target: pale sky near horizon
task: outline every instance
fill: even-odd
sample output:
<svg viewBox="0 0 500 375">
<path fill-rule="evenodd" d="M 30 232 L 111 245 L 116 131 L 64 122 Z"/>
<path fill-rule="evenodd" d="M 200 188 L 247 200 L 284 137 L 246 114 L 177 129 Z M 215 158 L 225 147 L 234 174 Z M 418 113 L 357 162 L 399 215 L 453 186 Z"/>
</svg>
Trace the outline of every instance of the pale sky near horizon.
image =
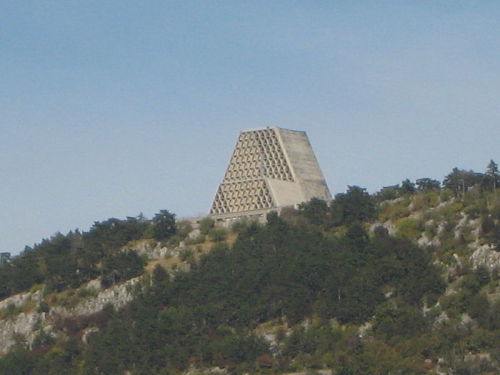
<svg viewBox="0 0 500 375">
<path fill-rule="evenodd" d="M 224 173 L 239 132 L 243 129 L 273 126 L 306 131 L 333 195 L 345 191 L 347 185 L 359 185 L 373 192 L 408 178 L 430 177 L 440 180 L 455 167 L 483 172 L 491 158 L 500 163 L 500 2 L 463 0 L 375 1 L 194 1 L 0 0 L 0 251 L 17 252 L 59 231 L 65 233 L 72 229 L 88 230 L 92 223 L 112 217 L 123 218 L 143 213 L 149 218 L 161 209 L 169 209 L 182 218 L 206 214 Z"/>
</svg>

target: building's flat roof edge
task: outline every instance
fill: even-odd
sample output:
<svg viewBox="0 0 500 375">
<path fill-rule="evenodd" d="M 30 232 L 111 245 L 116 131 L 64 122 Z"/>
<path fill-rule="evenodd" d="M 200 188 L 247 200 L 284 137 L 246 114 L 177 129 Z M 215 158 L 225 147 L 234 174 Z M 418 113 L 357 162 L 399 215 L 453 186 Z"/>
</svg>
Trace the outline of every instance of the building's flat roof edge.
<svg viewBox="0 0 500 375">
<path fill-rule="evenodd" d="M 296 130 L 290 129 L 274 126 L 268 126 L 266 127 L 255 128 L 245 129 L 240 132 L 241 133 L 252 132 L 264 130 L 268 129 L 272 129 L 288 131 L 300 133 L 307 133 L 304 131 L 300 130 Z"/>
</svg>

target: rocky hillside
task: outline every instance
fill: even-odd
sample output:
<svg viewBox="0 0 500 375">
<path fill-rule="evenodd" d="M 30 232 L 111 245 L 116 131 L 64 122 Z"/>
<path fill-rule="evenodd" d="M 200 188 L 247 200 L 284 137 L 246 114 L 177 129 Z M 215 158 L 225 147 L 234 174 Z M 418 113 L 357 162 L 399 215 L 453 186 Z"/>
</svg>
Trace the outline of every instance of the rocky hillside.
<svg viewBox="0 0 500 375">
<path fill-rule="evenodd" d="M 152 239 L 131 241 L 119 251 L 125 252 L 133 251 L 147 261 L 142 275 L 119 282 L 109 286 L 103 282 L 103 278 L 96 278 L 85 283 L 78 288 L 71 288 L 58 292 L 51 292 L 42 284 L 36 284 L 28 291 L 8 297 L 0 301 L 0 355 L 4 354 L 21 342 L 31 348 L 41 336 L 63 337 L 67 334 L 65 324 L 76 318 L 84 317 L 89 320 L 102 318 L 103 312 L 120 309 L 134 299 L 134 290 L 142 288 L 154 266 L 160 265 L 172 273 L 189 270 L 188 257 L 193 257 L 191 245 L 180 244 L 167 246 Z M 198 256 L 209 249 L 214 242 L 203 239 L 198 239 L 200 232 L 197 228 L 188 233 L 186 238 L 188 243 L 202 243 L 205 251 L 197 249 Z M 87 330 L 82 332 L 82 339 L 86 340 L 87 335 L 98 331 L 96 327 L 91 327 Z"/>
<path fill-rule="evenodd" d="M 388 187 L 371 196 L 363 189 L 353 186 L 330 203 L 314 200 L 296 209 L 285 209 L 280 216 L 270 215 L 266 225 L 243 221 L 221 228 L 208 218 L 197 222 L 176 222 L 168 211 L 162 211 L 151 222 L 142 218 L 113 219 L 97 224 L 87 233 L 59 234 L 22 254 L 0 269 L 0 292 L 4 296 L 0 303 L 0 374 L 198 374 L 209 373 L 288 374 L 500 374 L 500 192 L 477 183 L 463 189 L 403 182 L 402 186 Z"/>
</svg>

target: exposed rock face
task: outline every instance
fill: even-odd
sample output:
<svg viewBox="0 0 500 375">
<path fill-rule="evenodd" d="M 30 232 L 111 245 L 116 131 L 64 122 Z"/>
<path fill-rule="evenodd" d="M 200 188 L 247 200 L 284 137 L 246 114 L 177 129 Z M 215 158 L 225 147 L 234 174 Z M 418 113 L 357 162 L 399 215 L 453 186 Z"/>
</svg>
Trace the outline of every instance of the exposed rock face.
<svg viewBox="0 0 500 375">
<path fill-rule="evenodd" d="M 201 235 L 201 231 L 197 228 L 193 230 L 189 233 L 187 238 L 190 239 L 194 239 L 200 236 Z"/>
<path fill-rule="evenodd" d="M 32 342 L 35 336 L 34 329 L 37 324 L 45 319 L 45 313 L 38 313 L 34 311 L 32 312 L 22 312 L 12 317 L 8 317 L 0 320 L 0 353 L 4 353 L 17 342 L 15 340 L 24 339 L 28 340 Z M 43 298 L 43 290 L 37 290 L 39 291 L 21 293 L 7 298 L 0 302 L 0 310 L 7 310 L 11 308 L 20 308 L 29 303 L 33 303 L 37 307 Z"/>
<path fill-rule="evenodd" d="M 16 344 L 17 340 L 22 340 L 31 344 L 38 333 L 35 329 L 37 324 L 41 321 L 45 321 L 46 313 L 29 312 L 31 313 L 21 313 L 11 319 L 5 319 L 0 321 L 0 353 L 6 353 L 12 346 Z"/>
<path fill-rule="evenodd" d="M 142 277 L 136 277 L 102 290 L 100 279 L 91 280 L 81 287 L 90 290 L 95 290 L 96 296 L 84 297 L 73 307 L 54 306 L 47 312 L 38 311 L 43 298 L 43 290 L 22 293 L 12 296 L 0 301 L 0 310 L 19 309 L 26 309 L 22 312 L 15 312 L 10 316 L 0 320 L 0 354 L 5 353 L 18 341 L 25 341 L 30 347 L 42 328 L 48 334 L 58 334 L 52 330 L 52 322 L 59 318 L 74 317 L 89 315 L 102 311 L 106 306 L 110 305 L 116 310 L 122 308 L 133 299 L 133 291 Z M 143 255 L 150 259 L 158 259 L 170 256 L 179 256 L 179 252 L 184 244 L 182 243 L 177 248 L 167 248 L 160 243 L 144 240 L 122 249 L 136 251 L 139 255 Z M 85 339 L 94 332 L 90 331 L 84 335 Z M 189 271 L 188 265 L 182 265 L 187 268 L 183 271 Z"/>
<path fill-rule="evenodd" d="M 389 235 L 394 236 L 396 235 L 396 226 L 391 221 L 387 221 L 389 222 L 384 223 L 384 228 L 385 226 L 388 231 Z"/>
<path fill-rule="evenodd" d="M 478 247 L 474 252 L 470 258 L 474 268 L 481 266 L 485 266 L 488 270 L 492 271 L 496 269 L 500 269 L 500 252 L 495 250 L 493 246 L 487 244 Z"/>
<path fill-rule="evenodd" d="M 43 295 L 42 290 L 39 290 L 35 292 L 28 292 L 17 294 L 0 301 L 0 310 L 4 310 L 12 306 L 16 308 L 19 308 L 29 302 L 33 301 L 38 304 L 42 299 Z"/>
<path fill-rule="evenodd" d="M 159 242 L 152 243 L 151 241 L 141 241 L 138 243 L 134 244 L 134 246 L 126 248 L 125 250 L 131 250 L 135 251 L 140 255 L 146 256 L 150 260 L 155 259 L 159 259 L 168 256 L 177 256 L 178 254 L 177 249 L 168 248 L 164 246 Z"/>
<path fill-rule="evenodd" d="M 59 306 L 52 307 L 48 313 L 42 312 L 38 312 L 36 308 L 30 312 L 22 312 L 13 317 L 0 320 L 0 353 L 6 353 L 12 346 L 16 344 L 16 340 L 23 340 L 31 346 L 35 338 L 43 327 L 49 328 L 48 325 L 57 318 L 64 317 L 73 317 L 93 314 L 103 310 L 106 306 L 110 305 L 117 309 L 122 308 L 133 299 L 133 291 L 134 287 L 139 281 L 141 277 L 137 277 L 98 292 L 97 296 L 84 299 L 75 306 L 70 308 Z M 36 307 L 42 300 L 42 291 L 38 291 L 34 293 L 24 293 L 10 297 L 0 303 L 3 309 L 12 304 L 18 308 L 31 301 L 37 301 Z M 97 279 L 86 284 L 87 289 L 91 286 L 95 288 L 100 284 Z"/>
<path fill-rule="evenodd" d="M 435 247 L 439 247 L 440 246 L 440 242 L 438 238 L 437 237 L 431 238 L 429 238 L 424 232 L 421 237 L 417 240 L 418 245 L 422 247 L 428 247 L 430 246 Z"/>
<path fill-rule="evenodd" d="M 107 305 L 111 305 L 116 309 L 120 309 L 133 299 L 133 293 L 132 295 L 133 287 L 139 282 L 140 276 L 132 279 L 128 280 L 123 283 L 114 285 L 107 289 L 101 291 L 94 297 L 86 299 L 72 308 L 67 308 L 59 306 L 53 307 L 50 311 L 50 316 L 57 315 L 64 317 L 68 316 L 89 315 L 103 310 Z"/>
<path fill-rule="evenodd" d="M 201 370 L 195 367 L 191 367 L 185 374 L 186 375 L 198 375 L 202 374 L 211 375 L 223 375 L 228 373 L 227 369 L 222 368 L 218 367 L 214 367 L 209 369 L 203 370 Z"/>
</svg>

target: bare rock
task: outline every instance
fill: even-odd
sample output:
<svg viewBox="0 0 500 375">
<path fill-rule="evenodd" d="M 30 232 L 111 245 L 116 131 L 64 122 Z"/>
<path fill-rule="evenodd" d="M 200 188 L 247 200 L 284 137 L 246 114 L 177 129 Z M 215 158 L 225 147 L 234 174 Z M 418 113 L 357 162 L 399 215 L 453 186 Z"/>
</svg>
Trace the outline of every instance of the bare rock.
<svg viewBox="0 0 500 375">
<path fill-rule="evenodd" d="M 496 269 L 500 269 L 500 252 L 495 250 L 494 246 L 488 244 L 484 244 L 486 245 L 478 246 L 477 248 L 473 253 L 470 258 L 474 268 L 481 266 L 486 267 L 490 272 Z"/>
</svg>

